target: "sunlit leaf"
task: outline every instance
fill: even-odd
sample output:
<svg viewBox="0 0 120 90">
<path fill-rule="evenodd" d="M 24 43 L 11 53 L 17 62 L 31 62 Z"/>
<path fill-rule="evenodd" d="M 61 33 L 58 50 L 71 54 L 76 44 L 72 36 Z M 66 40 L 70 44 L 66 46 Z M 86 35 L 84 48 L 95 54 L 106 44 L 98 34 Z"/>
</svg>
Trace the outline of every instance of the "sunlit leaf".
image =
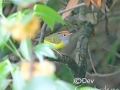
<svg viewBox="0 0 120 90">
<path fill-rule="evenodd" d="M 35 55 L 40 59 L 38 60 L 43 60 L 43 56 L 48 56 L 49 57 L 56 58 L 56 57 L 54 53 L 50 48 L 52 48 L 54 47 L 48 44 L 39 44 L 35 46 L 34 49 Z"/>
<path fill-rule="evenodd" d="M 0 14 L 2 14 L 2 0 L 0 0 Z"/>
<path fill-rule="evenodd" d="M 20 44 L 20 51 L 22 55 L 23 55 L 26 60 L 31 60 L 30 56 L 31 44 L 31 40 L 29 39 L 25 39 L 27 40 L 22 40 Z"/>
<path fill-rule="evenodd" d="M 40 0 L 12 0 L 12 1 L 14 4 L 25 8 L 32 4 L 37 2 L 38 1 Z"/>
<path fill-rule="evenodd" d="M 74 90 L 75 88 L 75 86 L 71 84 L 65 82 L 58 79 L 59 80 L 56 80 L 53 78 L 49 76 L 38 76 L 40 77 L 35 77 L 29 82 L 28 83 L 24 89 L 22 90 Z"/>
<path fill-rule="evenodd" d="M 0 63 L 0 80 L 7 77 L 8 74 L 10 73 L 11 69 L 7 63 L 7 60 L 6 60 Z"/>
<path fill-rule="evenodd" d="M 2 79 L 1 81 L 0 79 L 0 90 L 6 90 L 6 89 L 10 83 L 11 81 L 6 79 Z"/>
<path fill-rule="evenodd" d="M 13 78 L 13 84 L 12 84 L 14 89 L 12 90 L 23 90 L 23 89 L 26 84 L 18 68 L 17 67 L 12 76 Z"/>
<path fill-rule="evenodd" d="M 77 87 L 78 90 L 99 90 L 99 89 L 92 87 L 88 86 L 84 86 L 78 89 Z"/>
<path fill-rule="evenodd" d="M 5 27 L 4 29 L 1 23 L 0 24 L 0 48 L 3 48 L 4 47 L 6 42 L 7 42 L 10 37 L 10 33 L 6 31 L 8 30 L 5 30 Z"/>
<path fill-rule="evenodd" d="M 51 29 L 52 31 L 55 23 L 55 22 L 59 22 L 63 24 L 65 24 L 65 22 L 64 22 L 59 14 L 51 8 L 47 6 L 38 4 L 37 3 L 34 7 L 34 14 L 39 16 L 44 20 L 42 21 L 46 21 L 45 22 Z"/>
<path fill-rule="evenodd" d="M 6 18 L 10 20 L 13 18 L 16 18 L 18 16 L 18 12 L 11 14 Z M 28 9 L 24 9 L 21 14 L 22 15 L 24 15 L 30 12 L 30 10 Z"/>
<path fill-rule="evenodd" d="M 7 86 L 9 85 L 10 81 L 9 82 L 6 78 L 10 72 L 11 71 L 11 67 L 9 67 L 8 62 L 7 64 L 8 60 L 4 60 L 3 62 L 0 62 L 0 90 L 6 90 Z"/>
<path fill-rule="evenodd" d="M 56 88 L 54 84 L 55 84 L 54 79 L 48 76 L 38 76 L 40 77 L 35 77 L 30 80 L 30 82 L 28 82 L 28 83 L 24 89 L 22 90 L 56 90 Z M 59 90 L 58 88 L 57 90 Z"/>
<path fill-rule="evenodd" d="M 0 62 L 0 90 L 6 90 L 6 89 L 9 84 L 11 82 L 6 79 L 10 72 L 11 70 L 12 72 L 12 69 L 10 65 L 7 64 L 10 63 L 7 59 L 2 62 Z"/>
<path fill-rule="evenodd" d="M 75 90 L 75 86 L 71 84 L 61 80 L 56 80 L 56 84 L 60 85 L 56 88 L 60 87 L 63 88 L 59 90 Z"/>
</svg>

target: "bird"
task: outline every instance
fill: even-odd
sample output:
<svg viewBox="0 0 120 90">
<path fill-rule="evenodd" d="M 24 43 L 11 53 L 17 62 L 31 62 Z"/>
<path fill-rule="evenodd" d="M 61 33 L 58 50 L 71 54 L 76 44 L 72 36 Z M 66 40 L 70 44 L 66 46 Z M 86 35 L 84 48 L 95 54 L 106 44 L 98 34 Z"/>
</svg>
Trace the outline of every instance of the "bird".
<svg viewBox="0 0 120 90">
<path fill-rule="evenodd" d="M 65 47 L 69 42 L 70 36 L 72 33 L 68 32 L 70 31 L 64 30 L 63 31 L 51 34 L 51 35 L 45 37 L 44 42 L 45 43 L 53 45 L 56 50 L 59 50 Z"/>
<path fill-rule="evenodd" d="M 59 50 L 65 47 L 69 42 L 70 36 L 72 33 L 68 32 L 70 31 L 65 30 L 64 31 L 58 32 L 50 35 L 46 37 L 45 36 L 44 43 L 47 43 L 52 45 L 56 48 L 53 50 Z M 10 50 L 5 46 L 3 50 L 1 48 L 0 51 L 0 59 L 1 59 L 7 55 L 12 53 L 12 51 Z M 17 48 L 19 47 L 19 44 L 18 43 L 14 43 Z M 8 44 L 9 44 L 9 43 L 8 42 Z"/>
</svg>

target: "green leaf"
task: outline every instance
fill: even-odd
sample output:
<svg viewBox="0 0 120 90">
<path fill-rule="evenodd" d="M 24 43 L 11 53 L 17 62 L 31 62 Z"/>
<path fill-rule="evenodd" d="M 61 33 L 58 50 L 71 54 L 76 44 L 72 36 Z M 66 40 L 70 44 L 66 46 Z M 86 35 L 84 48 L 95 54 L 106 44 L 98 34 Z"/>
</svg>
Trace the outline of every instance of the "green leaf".
<svg viewBox="0 0 120 90">
<path fill-rule="evenodd" d="M 3 7 L 13 2 L 11 1 L 13 0 L 3 0 L 2 7 Z"/>
<path fill-rule="evenodd" d="M 81 90 L 99 90 L 99 89 L 92 87 L 88 86 L 84 86 L 78 89 Z"/>
<path fill-rule="evenodd" d="M 33 79 L 29 81 L 23 90 L 75 90 L 75 86 L 71 84 L 65 82 L 57 79 L 57 80 L 52 77 L 48 76 L 40 76 L 36 77 L 32 78 Z"/>
<path fill-rule="evenodd" d="M 0 14 L 2 14 L 2 4 L 3 0 L 0 0 Z"/>
<path fill-rule="evenodd" d="M 44 5 L 36 4 L 34 7 L 34 12 L 32 12 L 36 15 L 40 16 L 43 20 L 51 29 L 52 31 L 53 29 L 55 21 L 56 22 L 61 22 L 59 23 L 65 24 L 65 23 L 62 19 L 62 18 L 56 11 L 49 7 Z"/>
<path fill-rule="evenodd" d="M 7 86 L 9 85 L 10 81 L 7 80 L 7 76 L 8 76 L 11 70 L 12 69 L 10 65 L 8 65 L 8 62 L 11 63 L 7 60 L 2 61 L 4 62 L 0 62 L 0 90 L 6 90 Z"/>
<path fill-rule="evenodd" d="M 24 11 L 17 13 L 19 12 L 15 13 L 14 13 L 8 16 L 7 19 L 8 19 L 10 23 L 11 21 L 14 26 L 16 20 L 20 17 L 22 17 L 21 22 L 22 23 L 28 23 L 31 19 L 32 15 L 31 11 L 30 14 L 28 9 L 27 9 L 23 10 Z"/>
<path fill-rule="evenodd" d="M 55 85 L 53 84 L 55 84 L 54 79 L 49 76 L 37 76 L 39 77 L 35 77 L 30 80 L 30 83 L 29 81 L 23 90 L 58 90 L 60 89 L 55 89 Z"/>
<path fill-rule="evenodd" d="M 24 4 L 25 5 L 29 5 L 38 1 L 40 0 L 12 0 L 12 2 L 16 5 L 20 5 L 20 6 Z"/>
<path fill-rule="evenodd" d="M 6 18 L 10 20 L 17 17 L 18 16 L 18 12 L 11 14 Z M 25 16 L 24 15 L 29 13 L 31 11 L 29 9 L 25 9 L 23 10 L 21 15 Z M 22 17 L 23 16 L 21 16 L 21 17 Z"/>
<path fill-rule="evenodd" d="M 12 90 L 23 90 L 23 89 L 26 84 L 17 66 L 16 69 L 13 74 L 12 76 L 13 78 L 13 84 L 12 84 L 14 89 Z"/>
<path fill-rule="evenodd" d="M 7 63 L 7 60 L 6 60 L 0 63 L 0 80 L 6 78 L 9 73 L 10 73 L 11 69 Z"/>
<path fill-rule="evenodd" d="M 1 23 L 0 24 L 0 48 L 3 48 L 4 47 L 6 42 L 7 42 L 10 37 L 10 33 L 8 32 L 7 32 L 6 28 L 3 27 Z"/>
<path fill-rule="evenodd" d="M 73 79 L 74 79 L 72 74 L 70 70 L 67 65 L 62 64 L 60 69 L 56 71 L 58 77 L 61 79 L 70 83 L 73 83 Z M 57 65 L 57 62 L 56 63 Z"/>
<path fill-rule="evenodd" d="M 54 47 L 49 44 L 44 44 L 46 43 L 42 44 L 39 44 L 34 47 L 34 52 L 36 56 L 37 56 L 39 60 L 43 60 L 43 56 L 48 56 L 49 57 L 56 58 L 55 54 L 54 53 L 50 48 L 52 48 Z"/>
<path fill-rule="evenodd" d="M 103 64 L 104 66 L 108 64 L 110 61 L 112 62 L 114 62 L 110 64 L 112 64 L 116 61 L 115 60 L 116 56 L 109 52 L 105 59 Z M 116 40 L 111 47 L 111 50 L 116 52 L 118 49 L 120 43 L 119 40 Z"/>
<path fill-rule="evenodd" d="M 59 90 L 75 90 L 75 86 L 71 84 L 61 80 L 56 80 L 56 84 L 59 85 L 58 88 L 61 87 L 63 88 Z"/>
<path fill-rule="evenodd" d="M 6 79 L 11 70 L 11 66 L 10 68 L 8 64 L 7 65 L 8 60 L 4 60 L 3 62 L 0 62 L 0 90 L 6 90 L 6 89 L 10 82 Z"/>
<path fill-rule="evenodd" d="M 22 40 L 20 44 L 20 51 L 22 55 L 23 55 L 26 60 L 31 60 L 30 56 L 31 44 L 31 40 L 29 39 L 25 39 L 27 40 Z"/>
<path fill-rule="evenodd" d="M 0 90 L 6 90 L 6 89 L 10 83 L 10 81 L 6 79 L 2 79 L 1 81 L 0 79 Z"/>
</svg>

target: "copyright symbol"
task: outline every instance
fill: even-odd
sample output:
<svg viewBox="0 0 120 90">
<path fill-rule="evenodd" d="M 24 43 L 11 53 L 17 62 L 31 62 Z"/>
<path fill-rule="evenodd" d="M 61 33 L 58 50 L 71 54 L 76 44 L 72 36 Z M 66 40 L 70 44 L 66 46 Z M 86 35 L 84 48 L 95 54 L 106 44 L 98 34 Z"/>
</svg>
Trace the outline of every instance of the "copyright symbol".
<svg viewBox="0 0 120 90">
<path fill-rule="evenodd" d="M 80 78 L 75 78 L 74 81 L 75 84 L 80 84 Z"/>
</svg>

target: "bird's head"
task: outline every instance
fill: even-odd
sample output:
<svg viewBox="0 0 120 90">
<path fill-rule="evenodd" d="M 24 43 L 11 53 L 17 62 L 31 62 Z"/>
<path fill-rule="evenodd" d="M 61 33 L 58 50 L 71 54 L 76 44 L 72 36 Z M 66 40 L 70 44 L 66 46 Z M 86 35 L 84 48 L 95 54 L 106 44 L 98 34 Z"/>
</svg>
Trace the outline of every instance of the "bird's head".
<svg viewBox="0 0 120 90">
<path fill-rule="evenodd" d="M 66 44 L 68 44 L 70 36 L 72 33 L 68 32 L 70 31 L 65 30 L 57 33 L 59 38 Z"/>
</svg>

